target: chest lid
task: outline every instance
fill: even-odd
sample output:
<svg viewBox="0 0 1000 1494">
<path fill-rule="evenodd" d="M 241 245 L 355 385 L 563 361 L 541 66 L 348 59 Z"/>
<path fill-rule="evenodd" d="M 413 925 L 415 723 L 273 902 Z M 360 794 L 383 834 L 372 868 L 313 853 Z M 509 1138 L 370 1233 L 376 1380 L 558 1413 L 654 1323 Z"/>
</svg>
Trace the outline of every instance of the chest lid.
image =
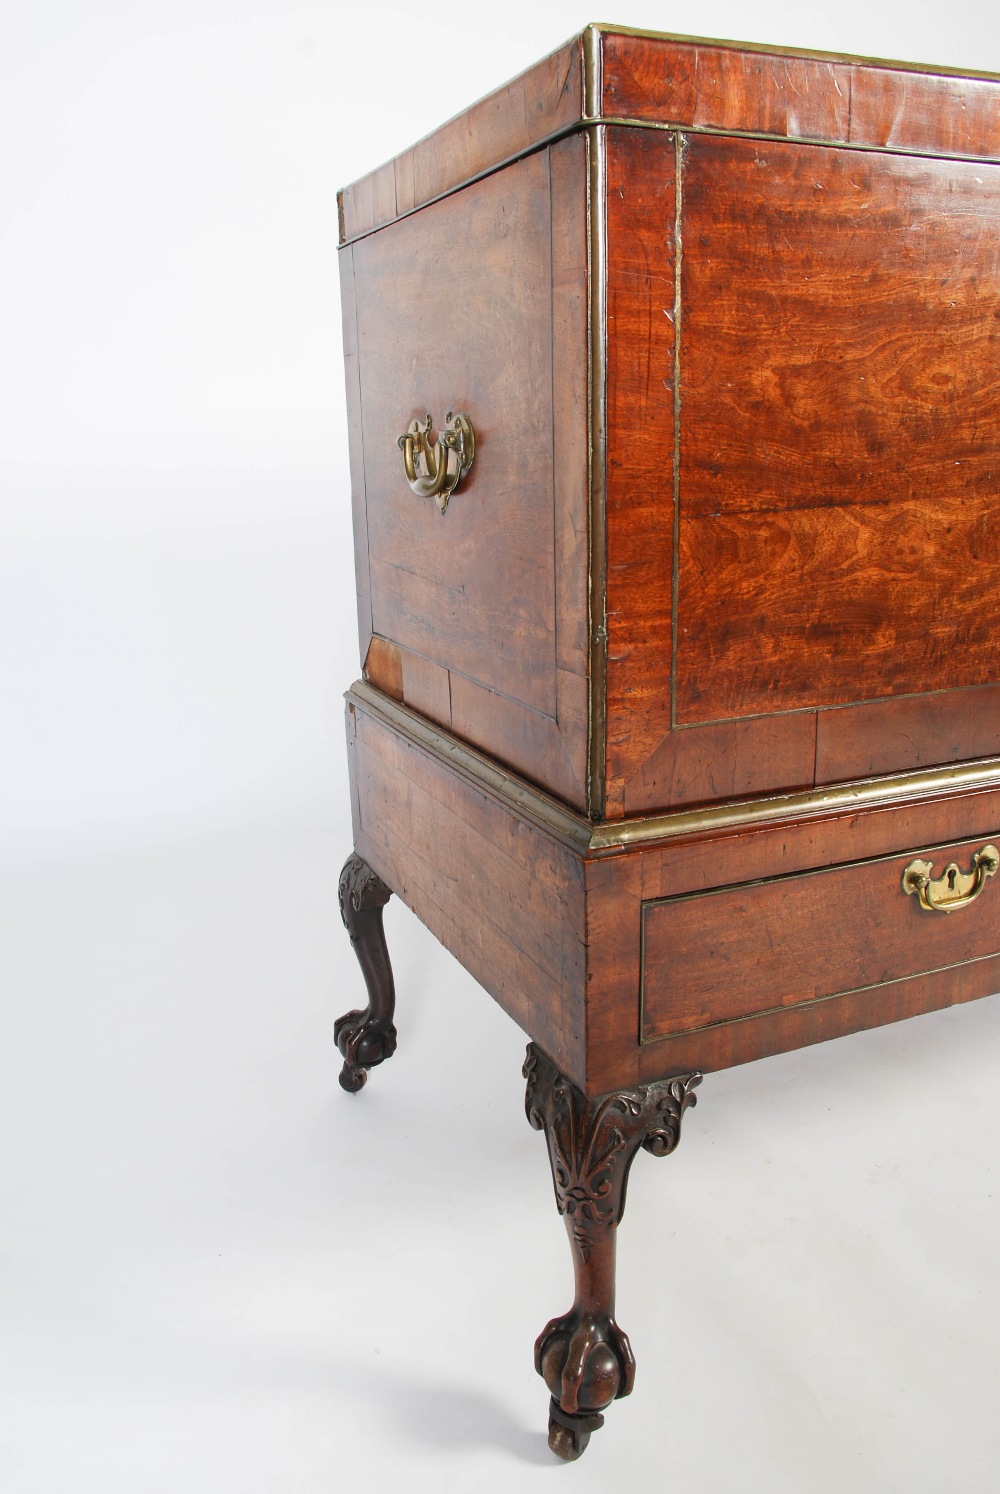
<svg viewBox="0 0 1000 1494">
<path fill-rule="evenodd" d="M 556 51 L 373 172 L 338 193 L 340 243 L 345 245 L 572 131 L 592 124 L 619 123 L 830 144 L 968 159 L 1000 160 L 1000 79 L 997 75 L 744 43 L 702 39 L 592 24 Z"/>
</svg>

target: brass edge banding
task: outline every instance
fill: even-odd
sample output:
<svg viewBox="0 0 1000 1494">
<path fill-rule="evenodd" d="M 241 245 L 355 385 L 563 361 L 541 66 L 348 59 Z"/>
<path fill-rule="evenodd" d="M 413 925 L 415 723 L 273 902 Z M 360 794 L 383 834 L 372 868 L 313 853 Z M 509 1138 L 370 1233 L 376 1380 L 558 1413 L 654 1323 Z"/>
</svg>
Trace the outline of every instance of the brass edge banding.
<svg viewBox="0 0 1000 1494">
<path fill-rule="evenodd" d="M 814 815 L 893 805 L 899 801 L 1000 786 L 1000 756 L 967 763 L 849 782 L 831 787 L 704 806 L 690 810 L 678 809 L 636 820 L 594 825 L 590 841 L 591 852 L 618 849 L 654 841 Z"/>
<path fill-rule="evenodd" d="M 606 369 L 605 340 L 607 279 L 605 134 L 602 126 L 587 129 L 588 184 L 587 189 L 588 245 L 588 320 L 589 342 L 588 390 L 589 422 L 588 463 L 589 492 L 588 637 L 589 666 L 587 803 L 591 818 L 599 818 L 604 812 L 606 761 L 607 626 L 606 603 L 607 522 L 606 517 Z"/>
<path fill-rule="evenodd" d="M 1000 788 L 1000 757 L 855 781 L 826 788 L 670 811 L 637 819 L 594 824 L 518 776 L 363 681 L 356 682 L 347 694 L 347 700 L 385 719 L 414 744 L 444 760 L 476 786 L 530 817 L 534 822 L 580 852 L 592 855 L 611 854 L 654 842 L 815 815 L 867 809 L 946 794 Z"/>
<path fill-rule="evenodd" d="M 582 34 L 582 51 L 584 74 L 583 99 L 583 116 L 585 121 L 599 120 L 601 116 L 603 96 L 602 47 L 602 32 L 599 26 L 587 25 Z"/>
</svg>

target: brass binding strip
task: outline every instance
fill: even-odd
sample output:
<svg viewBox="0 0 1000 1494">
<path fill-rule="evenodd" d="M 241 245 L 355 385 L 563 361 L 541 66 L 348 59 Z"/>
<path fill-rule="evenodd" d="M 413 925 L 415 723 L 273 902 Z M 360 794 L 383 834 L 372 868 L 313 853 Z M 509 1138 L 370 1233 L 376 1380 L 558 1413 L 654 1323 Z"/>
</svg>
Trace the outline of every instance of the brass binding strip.
<svg viewBox="0 0 1000 1494">
<path fill-rule="evenodd" d="M 472 748 L 363 681 L 357 681 L 346 695 L 348 703 L 380 717 L 417 747 L 444 761 L 476 786 L 527 817 L 565 843 L 588 855 L 612 854 L 648 843 L 812 816 L 876 808 L 939 795 L 1000 788 L 1000 756 L 960 764 L 871 778 L 823 788 L 667 811 L 642 818 L 594 824 L 484 754 Z"/>
</svg>

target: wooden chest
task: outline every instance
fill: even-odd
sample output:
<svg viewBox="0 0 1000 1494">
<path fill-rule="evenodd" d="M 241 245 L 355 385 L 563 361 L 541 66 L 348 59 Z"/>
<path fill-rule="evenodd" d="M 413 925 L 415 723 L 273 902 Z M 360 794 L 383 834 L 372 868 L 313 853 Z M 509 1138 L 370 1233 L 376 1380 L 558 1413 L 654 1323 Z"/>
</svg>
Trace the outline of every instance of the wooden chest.
<svg viewBox="0 0 1000 1494">
<path fill-rule="evenodd" d="M 670 1151 L 699 1073 L 1000 990 L 1000 732 L 1000 81 L 911 67 L 589 27 L 578 39 L 340 196 L 341 260 L 363 679 L 348 696 L 356 848 L 341 890 L 372 1000 L 339 1028 L 351 1088 L 396 1044 L 378 901 L 397 891 L 529 1034 L 529 1113 L 547 1131 L 559 1202 L 579 1257 L 576 1312 L 543 1333 L 537 1362 L 553 1392 L 553 1448 L 578 1453 L 602 1407 L 632 1383 L 607 1300 L 609 1276 L 581 1285 L 621 1216 L 616 1194 L 636 1146 Z M 582 1158 L 608 1123 L 608 1102 L 644 1118 L 621 1143 L 621 1176 L 587 1184 Z M 651 1095 L 677 1123 L 665 1140 L 647 1123 Z M 587 1316 L 606 1325 L 579 1340 Z"/>
</svg>

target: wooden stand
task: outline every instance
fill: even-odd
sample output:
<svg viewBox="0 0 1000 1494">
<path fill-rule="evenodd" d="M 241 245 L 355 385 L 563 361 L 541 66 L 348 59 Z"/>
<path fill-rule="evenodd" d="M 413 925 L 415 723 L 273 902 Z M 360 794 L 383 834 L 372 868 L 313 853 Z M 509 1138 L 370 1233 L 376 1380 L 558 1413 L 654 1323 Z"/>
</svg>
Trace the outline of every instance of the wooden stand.
<svg viewBox="0 0 1000 1494">
<path fill-rule="evenodd" d="M 560 1458 L 579 1457 L 610 1403 L 633 1387 L 634 1362 L 628 1338 L 615 1321 L 615 1241 L 631 1163 L 640 1147 L 662 1157 L 673 1150 L 702 1072 L 990 993 L 1000 987 L 995 920 L 943 916 L 919 903 L 913 844 L 930 844 L 942 868 L 975 866 L 985 828 L 1000 825 L 1000 774 L 992 767 L 958 794 L 928 778 L 870 786 L 867 805 L 856 788 L 820 802 L 758 801 L 720 813 L 633 821 L 621 831 L 588 823 L 360 682 L 349 694 L 347 713 L 357 852 L 348 858 L 340 881 L 341 909 L 368 988 L 368 1007 L 348 1013 L 335 1026 L 344 1088 L 355 1092 L 395 1048 L 394 986 L 382 925 L 382 910 L 393 888 L 532 1038 L 525 1067 L 528 1119 L 547 1136 L 557 1206 L 569 1233 L 577 1289 L 571 1310 L 547 1324 L 535 1346 L 535 1364 L 551 1393 L 549 1441 Z M 976 876 L 955 871 L 956 892 Z M 458 879 L 462 897 L 441 896 Z"/>
</svg>

